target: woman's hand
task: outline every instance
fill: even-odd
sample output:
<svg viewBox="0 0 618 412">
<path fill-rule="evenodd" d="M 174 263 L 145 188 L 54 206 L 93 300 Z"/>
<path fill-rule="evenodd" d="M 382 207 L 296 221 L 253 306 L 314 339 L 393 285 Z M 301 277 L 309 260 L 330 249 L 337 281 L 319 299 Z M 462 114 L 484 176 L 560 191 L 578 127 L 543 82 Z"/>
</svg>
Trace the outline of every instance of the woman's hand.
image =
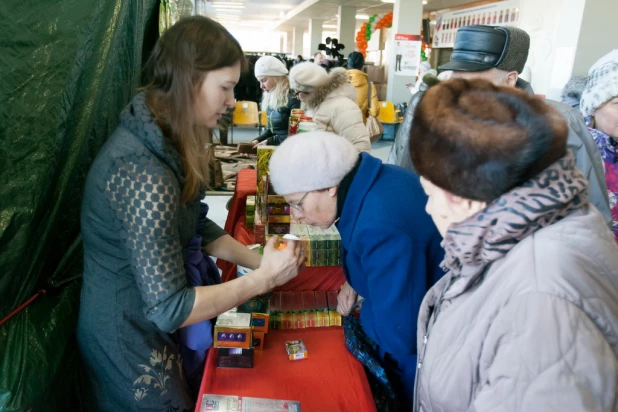
<svg viewBox="0 0 618 412">
<path fill-rule="evenodd" d="M 268 141 L 268 139 L 265 140 L 261 142 L 259 142 L 256 140 L 252 141 L 251 143 L 253 144 L 253 148 L 257 148 L 259 146 L 266 146 Z"/>
<path fill-rule="evenodd" d="M 358 295 L 356 291 L 346 282 L 342 286 L 340 292 L 338 296 L 338 303 L 337 310 L 341 315 L 346 316 L 349 314 L 354 304 L 356 303 Z"/>
<path fill-rule="evenodd" d="M 275 246 L 280 238 L 275 236 L 269 240 L 264 249 L 264 252 L 259 269 L 247 276 L 253 276 L 261 282 L 266 283 L 267 291 L 286 283 L 295 277 L 300 271 L 304 269 L 305 259 L 304 252 L 301 251 L 300 242 L 291 240 L 286 241 L 287 245 L 284 250 L 277 250 Z"/>
</svg>

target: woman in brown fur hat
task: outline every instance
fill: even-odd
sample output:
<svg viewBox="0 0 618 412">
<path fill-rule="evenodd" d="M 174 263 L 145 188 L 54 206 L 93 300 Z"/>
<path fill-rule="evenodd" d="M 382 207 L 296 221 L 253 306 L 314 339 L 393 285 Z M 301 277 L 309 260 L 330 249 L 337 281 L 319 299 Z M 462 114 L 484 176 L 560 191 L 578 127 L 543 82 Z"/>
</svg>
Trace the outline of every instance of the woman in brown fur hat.
<svg viewBox="0 0 618 412">
<path fill-rule="evenodd" d="M 588 202 L 588 183 L 576 167 L 571 153 L 566 152 L 567 125 L 559 113 L 537 98 L 515 89 L 495 86 L 484 80 L 453 79 L 428 89 L 416 110 L 410 136 L 410 153 L 429 199 L 426 207 L 444 238 L 445 259 L 442 264 L 447 274 L 426 294 L 419 315 L 417 378 L 415 384 L 415 411 L 477 410 L 568 411 L 615 410 L 618 400 L 618 249 L 599 211 Z"/>
</svg>

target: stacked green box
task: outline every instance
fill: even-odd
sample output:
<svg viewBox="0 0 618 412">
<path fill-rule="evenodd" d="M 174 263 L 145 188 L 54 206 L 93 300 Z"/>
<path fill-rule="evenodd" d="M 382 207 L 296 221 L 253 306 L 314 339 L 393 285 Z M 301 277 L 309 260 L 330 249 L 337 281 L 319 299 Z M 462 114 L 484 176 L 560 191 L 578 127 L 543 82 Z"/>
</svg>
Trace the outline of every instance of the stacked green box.
<svg viewBox="0 0 618 412">
<path fill-rule="evenodd" d="M 290 233 L 301 238 L 301 247 L 304 249 L 308 267 L 333 266 L 341 266 L 341 238 L 335 226 L 328 229 L 323 229 L 302 224 L 291 224 Z"/>
<path fill-rule="evenodd" d="M 246 214 L 246 224 L 247 228 L 254 228 L 256 209 L 256 197 L 254 196 L 247 196 L 246 201 L 246 206 L 245 210 Z"/>
</svg>

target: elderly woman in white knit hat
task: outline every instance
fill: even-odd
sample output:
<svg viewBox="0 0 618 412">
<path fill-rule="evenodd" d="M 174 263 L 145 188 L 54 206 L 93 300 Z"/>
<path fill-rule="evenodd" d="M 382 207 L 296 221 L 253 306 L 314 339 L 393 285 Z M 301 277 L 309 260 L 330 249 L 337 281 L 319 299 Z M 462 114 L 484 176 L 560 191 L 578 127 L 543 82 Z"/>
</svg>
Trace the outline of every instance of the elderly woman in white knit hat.
<svg viewBox="0 0 618 412">
<path fill-rule="evenodd" d="M 356 93 L 354 86 L 350 83 L 348 74 L 345 68 L 337 68 L 328 73 L 320 66 L 308 62 L 295 65 L 290 72 L 290 85 L 312 117 L 317 129 L 332 132 L 347 139 L 361 152 L 369 152 L 371 148 L 369 134 L 364 124 L 362 114 L 356 103 Z"/>
<path fill-rule="evenodd" d="M 251 142 L 255 145 L 279 145 L 288 135 L 288 127 L 291 110 L 300 108 L 300 102 L 290 91 L 288 76 L 288 71 L 284 63 L 272 56 L 263 56 L 256 61 L 255 68 L 255 75 L 264 91 L 262 102 L 261 109 L 267 113 L 267 128 L 265 132 L 256 139 Z"/>
<path fill-rule="evenodd" d="M 612 230 L 618 242 L 618 151 L 616 147 L 618 143 L 618 48 L 599 59 L 591 68 L 586 85 L 581 97 L 580 108 L 603 160 L 612 218 Z"/>
<path fill-rule="evenodd" d="M 292 218 L 306 224 L 326 228 L 336 224 L 341 236 L 343 268 L 346 280 L 339 295 L 338 311 L 344 315 L 348 314 L 360 294 L 364 299 L 360 314 L 363 332 L 377 345 L 377 356 L 402 404 L 411 406 L 411 396 L 416 366 L 416 319 L 424 293 L 444 274 L 439 266 L 443 258 L 443 251 L 440 245 L 442 239 L 430 217 L 425 211 L 426 196 L 416 175 L 398 166 L 388 165 L 366 153 L 359 153 L 347 139 L 325 131 L 318 131 L 290 137 L 273 153 L 269 166 L 272 186 L 277 193 L 284 196 L 290 205 Z"/>
</svg>

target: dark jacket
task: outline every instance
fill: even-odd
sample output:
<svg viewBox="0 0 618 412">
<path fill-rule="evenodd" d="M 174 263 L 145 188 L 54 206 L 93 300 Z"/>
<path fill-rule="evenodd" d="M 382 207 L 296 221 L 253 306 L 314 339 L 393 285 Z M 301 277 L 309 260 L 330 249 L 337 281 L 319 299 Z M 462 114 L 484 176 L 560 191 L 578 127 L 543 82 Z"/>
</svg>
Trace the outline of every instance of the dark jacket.
<svg viewBox="0 0 618 412">
<path fill-rule="evenodd" d="M 290 92 L 287 105 L 276 109 L 268 108 L 267 111 L 267 130 L 262 135 L 257 138 L 258 142 L 262 142 L 267 139 L 267 145 L 279 145 L 287 138 L 288 134 L 289 118 L 292 110 L 300 108 L 300 101 L 294 97 L 293 93 Z"/>
<path fill-rule="evenodd" d="M 411 394 L 416 366 L 416 321 L 421 303 L 426 292 L 444 273 L 439 266 L 443 258 L 442 239 L 430 216 L 425 211 L 427 199 L 418 177 L 402 168 L 383 164 L 380 160 L 362 152 L 360 164 L 348 190 L 337 226 L 342 240 L 342 262 L 346 280 L 359 295 L 366 298 L 361 310 L 361 320 L 363 329 L 370 338 L 379 345 L 379 351 L 388 373 L 395 374 L 403 389 L 403 397 Z"/>
<path fill-rule="evenodd" d="M 183 375 L 176 331 L 188 317 L 194 305 L 195 289 L 188 284 L 185 264 L 190 242 L 196 233 L 200 235 L 202 247 L 224 235 L 224 231 L 208 219 L 198 229 L 203 193 L 192 201 L 182 204 L 180 198 L 185 178 L 182 158 L 164 137 L 154 116 L 145 103 L 145 94 L 139 93 L 122 113 L 120 125 L 101 149 L 92 165 L 86 181 L 81 214 L 81 228 L 83 240 L 84 267 L 77 333 L 77 338 L 85 372 L 84 388 L 92 398 L 91 409 L 99 411 L 192 410 L 195 402 Z M 164 388 L 157 382 L 165 382 Z"/>
<path fill-rule="evenodd" d="M 599 153 L 579 111 L 565 104 L 551 100 L 545 99 L 546 103 L 558 111 L 567 121 L 569 132 L 567 139 L 567 147 L 573 152 L 577 165 L 589 182 L 589 195 L 590 201 L 603 215 L 608 225 L 611 225 L 611 216 L 603 166 Z M 414 171 L 409 151 L 409 136 L 416 106 L 424 93 L 423 89 L 415 94 L 411 100 L 388 157 L 387 163 L 401 166 L 409 170 Z M 534 95 L 531 85 L 522 79 L 518 79 L 516 87 Z"/>
</svg>

